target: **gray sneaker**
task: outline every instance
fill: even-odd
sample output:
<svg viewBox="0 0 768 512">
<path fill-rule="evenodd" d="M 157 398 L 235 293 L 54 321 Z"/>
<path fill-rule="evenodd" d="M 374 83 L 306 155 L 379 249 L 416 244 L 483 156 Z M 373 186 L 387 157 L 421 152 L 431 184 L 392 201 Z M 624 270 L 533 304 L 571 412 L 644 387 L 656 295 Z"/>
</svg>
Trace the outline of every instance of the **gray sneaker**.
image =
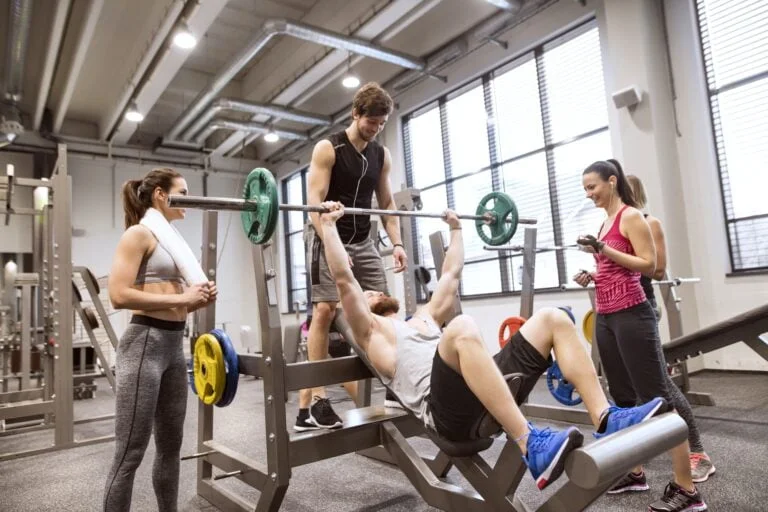
<svg viewBox="0 0 768 512">
<path fill-rule="evenodd" d="M 690 462 L 693 482 L 698 483 L 707 481 L 710 476 L 714 474 L 716 470 L 709 457 L 706 453 L 690 453 Z"/>
</svg>

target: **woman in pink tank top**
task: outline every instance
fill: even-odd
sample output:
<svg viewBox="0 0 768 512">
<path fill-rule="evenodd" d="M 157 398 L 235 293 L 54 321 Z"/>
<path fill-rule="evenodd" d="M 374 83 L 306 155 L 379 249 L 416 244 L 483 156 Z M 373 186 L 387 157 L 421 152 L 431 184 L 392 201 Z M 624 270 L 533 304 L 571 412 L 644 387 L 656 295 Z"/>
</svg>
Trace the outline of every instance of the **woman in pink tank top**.
<svg viewBox="0 0 768 512">
<path fill-rule="evenodd" d="M 630 186 L 618 161 L 610 160 L 594 162 L 583 172 L 583 184 L 587 197 L 606 212 L 607 216 L 597 235 L 586 235 L 579 238 L 578 243 L 587 250 L 595 254 L 597 272 L 582 271 L 573 278 L 580 286 L 587 286 L 591 282 L 595 283 L 596 315 L 595 338 L 611 395 L 617 406 L 628 407 L 647 402 L 658 396 L 664 397 L 670 405 L 675 404 L 668 383 L 668 378 L 654 311 L 647 300 L 640 282 L 641 274 L 653 274 L 656 264 L 656 252 L 650 227 L 638 208 Z M 663 496 L 649 506 L 649 511 L 667 512 L 704 511 L 707 507 L 692 480 L 689 445 L 686 441 L 671 450 L 674 478 L 667 486 Z M 613 494 L 631 491 L 644 491 L 649 489 L 642 467 L 637 467 L 608 492 Z"/>
</svg>

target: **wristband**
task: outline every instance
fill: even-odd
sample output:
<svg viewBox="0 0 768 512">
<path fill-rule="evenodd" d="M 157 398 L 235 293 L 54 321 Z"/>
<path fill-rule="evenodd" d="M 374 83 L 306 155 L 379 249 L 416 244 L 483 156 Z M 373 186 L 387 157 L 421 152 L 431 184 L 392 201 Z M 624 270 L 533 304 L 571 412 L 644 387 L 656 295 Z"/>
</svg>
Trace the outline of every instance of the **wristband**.
<svg viewBox="0 0 768 512">
<path fill-rule="evenodd" d="M 404 245 L 401 243 L 396 243 L 394 244 L 393 245 L 393 249 L 398 246 L 404 249 Z"/>
</svg>

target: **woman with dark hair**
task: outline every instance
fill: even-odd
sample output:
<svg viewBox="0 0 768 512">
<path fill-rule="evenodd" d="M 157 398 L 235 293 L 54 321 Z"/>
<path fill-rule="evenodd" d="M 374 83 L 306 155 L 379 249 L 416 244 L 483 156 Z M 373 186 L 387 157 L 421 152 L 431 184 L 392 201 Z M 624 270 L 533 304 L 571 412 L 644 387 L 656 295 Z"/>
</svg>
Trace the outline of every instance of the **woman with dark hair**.
<svg viewBox="0 0 768 512">
<path fill-rule="evenodd" d="M 583 184 L 587 197 L 606 211 L 607 217 L 597 236 L 587 235 L 579 238 L 578 243 L 596 256 L 597 270 L 594 274 L 583 270 L 573 278 L 582 287 L 594 281 L 596 318 L 595 336 L 611 395 L 618 407 L 630 407 L 650 401 L 653 397 L 660 396 L 673 403 L 667 380 L 666 367 L 662 353 L 655 315 L 640 284 L 641 274 L 653 274 L 656 266 L 656 251 L 650 227 L 640 211 L 630 186 L 617 160 L 596 161 L 583 172 Z M 707 506 L 692 480 L 687 440 L 671 450 L 674 478 L 667 486 L 662 498 L 648 506 L 651 512 L 706 511 Z M 643 491 L 649 489 L 643 470 L 639 466 L 608 492 Z"/>
<path fill-rule="evenodd" d="M 715 468 L 705 451 L 694 415 L 689 402 L 667 373 L 667 386 L 672 397 L 672 404 L 689 427 L 690 460 L 693 482 L 698 483 L 706 481 L 715 472 Z M 656 314 L 657 324 L 661 317 L 661 308 L 656 302 L 652 279 L 659 280 L 665 278 L 667 263 L 667 251 L 663 227 L 659 219 L 647 213 L 643 214 L 650 227 L 657 255 L 655 271 L 651 274 L 643 274 L 639 280 L 648 301 Z M 645 210 L 647 203 L 647 195 L 642 181 L 635 175 L 626 175 L 636 201 L 638 210 Z"/>
<path fill-rule="evenodd" d="M 168 207 L 169 194 L 187 194 L 187 183 L 177 171 L 166 168 L 152 170 L 142 179 L 129 181 L 124 184 L 122 194 L 126 229 L 117 246 L 108 285 L 110 300 L 115 308 L 134 310 L 130 324 L 120 339 L 116 355 L 115 453 L 112 466 L 107 478 L 102 509 L 109 512 L 130 510 L 134 476 L 154 431 L 156 449 L 152 477 L 159 511 L 177 511 L 180 454 L 187 397 L 187 375 L 182 343 L 187 314 L 216 300 L 217 291 L 213 282 L 204 281 L 202 270 L 189 271 L 187 252 L 193 257 L 180 235 L 170 226 L 170 222 L 184 218 L 185 211 Z M 196 284 L 189 284 L 189 276 L 195 276 Z"/>
</svg>

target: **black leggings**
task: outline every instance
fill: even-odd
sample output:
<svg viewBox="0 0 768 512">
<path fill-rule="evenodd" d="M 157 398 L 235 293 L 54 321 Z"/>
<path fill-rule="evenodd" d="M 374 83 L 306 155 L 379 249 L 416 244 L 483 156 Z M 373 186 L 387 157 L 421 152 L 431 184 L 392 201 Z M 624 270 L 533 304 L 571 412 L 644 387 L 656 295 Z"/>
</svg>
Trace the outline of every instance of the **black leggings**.
<svg viewBox="0 0 768 512">
<path fill-rule="evenodd" d="M 188 388 L 185 361 L 182 346 L 185 322 L 173 322 L 135 315 L 118 343 L 116 372 L 117 382 L 115 424 L 115 452 L 111 469 L 107 477 L 102 508 L 106 512 L 130 511 L 134 475 L 142 460 L 153 430 L 156 450 L 152 473 L 152 479 L 159 510 L 165 512 L 176 512 L 179 481 L 179 466 Z"/>
<path fill-rule="evenodd" d="M 601 360 L 611 395 L 616 404 L 621 407 L 630 407 L 647 402 L 658 396 L 664 397 L 678 412 L 688 425 L 690 450 L 701 454 L 704 450 L 690 404 L 668 374 L 663 353 L 654 310 L 648 301 L 621 311 L 607 314 L 597 314 L 596 337 Z"/>
</svg>

